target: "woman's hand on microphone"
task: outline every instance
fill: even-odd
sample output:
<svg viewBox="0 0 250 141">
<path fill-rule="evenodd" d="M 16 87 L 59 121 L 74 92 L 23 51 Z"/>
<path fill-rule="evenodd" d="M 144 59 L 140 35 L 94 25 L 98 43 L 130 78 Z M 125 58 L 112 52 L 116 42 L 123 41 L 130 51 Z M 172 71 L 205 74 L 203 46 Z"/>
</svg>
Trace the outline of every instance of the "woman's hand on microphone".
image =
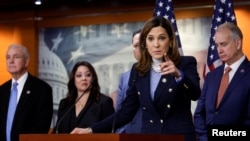
<svg viewBox="0 0 250 141">
<path fill-rule="evenodd" d="M 72 130 L 70 134 L 91 134 L 92 133 L 92 129 L 90 128 L 75 128 L 74 130 L 73 128 L 73 132 Z"/>
</svg>

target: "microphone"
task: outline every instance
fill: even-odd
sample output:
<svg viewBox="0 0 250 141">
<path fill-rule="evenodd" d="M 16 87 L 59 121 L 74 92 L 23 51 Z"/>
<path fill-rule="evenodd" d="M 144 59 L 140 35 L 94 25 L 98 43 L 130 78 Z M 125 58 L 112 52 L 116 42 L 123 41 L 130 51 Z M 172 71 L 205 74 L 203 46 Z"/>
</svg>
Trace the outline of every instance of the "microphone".
<svg viewBox="0 0 250 141">
<path fill-rule="evenodd" d="M 55 133 L 58 134 L 58 130 L 59 126 L 62 121 L 66 116 L 67 114 L 68 116 L 68 114 L 75 105 L 81 98 L 85 93 L 86 92 L 90 89 L 88 87 L 87 90 L 83 92 L 80 96 L 81 97 L 78 97 L 74 103 L 75 104 L 72 104 L 70 108 L 66 111 L 57 123 L 56 128 L 54 129 L 56 129 Z"/>
<path fill-rule="evenodd" d="M 112 124 L 112 128 L 111 133 L 115 133 L 115 123 L 118 115 L 116 114 L 118 113 L 115 113 L 115 117 Z"/>
</svg>

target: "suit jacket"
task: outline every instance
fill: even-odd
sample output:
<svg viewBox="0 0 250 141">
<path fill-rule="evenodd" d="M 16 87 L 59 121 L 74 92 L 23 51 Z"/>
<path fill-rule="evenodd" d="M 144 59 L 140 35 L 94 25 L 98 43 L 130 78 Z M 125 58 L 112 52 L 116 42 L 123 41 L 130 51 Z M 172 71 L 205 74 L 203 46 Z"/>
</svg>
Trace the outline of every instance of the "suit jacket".
<svg viewBox="0 0 250 141">
<path fill-rule="evenodd" d="M 77 118 L 76 116 L 75 109 L 75 103 L 69 102 L 68 103 L 68 99 L 65 98 L 60 101 L 58 112 L 58 116 L 57 125 L 55 129 L 56 131 L 54 132 L 63 133 L 70 133 L 75 127 L 79 127 L 84 128 L 91 126 L 92 124 L 102 120 L 103 119 L 112 114 L 115 112 L 113 105 L 113 102 L 111 98 L 105 95 L 100 95 L 100 97 L 99 102 L 95 102 L 94 100 L 89 97 L 85 106 L 79 114 Z"/>
<path fill-rule="evenodd" d="M 19 134 L 30 133 L 48 133 L 51 123 L 53 111 L 53 107 L 52 88 L 45 82 L 29 74 L 23 88 L 16 110 L 13 122 L 11 134 L 12 141 L 19 141 Z M 11 80 L 10 80 L 1 85 L 0 88 L 0 141 L 6 141 L 6 127 L 8 107 L 10 97 L 11 89 Z"/>
<path fill-rule="evenodd" d="M 117 101 L 116 110 L 120 109 L 122 103 L 126 97 L 126 92 L 128 88 L 128 84 L 130 73 L 130 69 L 129 71 L 122 73 L 121 77 L 120 78 L 118 90 L 117 97 Z M 131 122 L 126 125 L 125 126 L 120 128 L 116 130 L 116 133 L 140 133 L 141 131 L 141 113 L 142 113 L 140 109 L 139 109 Z"/>
<path fill-rule="evenodd" d="M 200 94 L 199 76 L 197 70 L 197 63 L 194 57 L 189 56 L 182 56 L 180 63 L 176 66 L 184 73 L 184 77 L 178 84 L 172 75 L 165 75 L 161 76 L 159 83 L 156 89 L 155 94 L 154 100 L 151 99 L 150 94 L 150 71 L 144 76 L 140 76 L 134 67 L 132 68 L 129 81 L 129 87 L 126 98 L 123 103 L 123 107 L 113 115 L 101 122 L 96 124 L 91 127 L 94 133 L 97 132 L 108 132 L 113 125 L 115 125 L 115 128 L 120 127 L 129 122 L 130 122 L 138 109 L 139 107 L 142 111 L 142 124 L 141 133 L 154 133 L 159 134 L 163 133 L 172 134 L 184 134 L 191 137 L 190 141 L 194 141 L 194 127 L 192 118 L 191 107 L 191 100 L 196 100 L 199 98 Z"/>
<path fill-rule="evenodd" d="M 194 116 L 196 130 L 201 141 L 202 140 L 206 140 L 207 136 L 207 125 L 227 125 L 231 126 L 238 125 L 250 125 L 250 82 L 249 84 L 250 76 L 250 63 L 246 58 L 239 67 L 232 79 L 224 95 L 218 108 L 216 108 L 216 102 L 221 79 L 224 71 L 224 65 L 222 65 L 211 72 L 207 74 L 202 91 L 202 93 L 197 105 Z"/>
</svg>

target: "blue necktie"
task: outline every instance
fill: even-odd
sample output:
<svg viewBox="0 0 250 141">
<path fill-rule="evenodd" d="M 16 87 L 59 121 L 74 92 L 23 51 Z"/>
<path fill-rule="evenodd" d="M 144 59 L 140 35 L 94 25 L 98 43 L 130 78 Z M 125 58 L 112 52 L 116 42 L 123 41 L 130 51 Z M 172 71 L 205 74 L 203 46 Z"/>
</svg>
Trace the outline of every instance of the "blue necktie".
<svg viewBox="0 0 250 141">
<path fill-rule="evenodd" d="M 18 83 L 16 82 L 14 82 L 13 85 L 11 92 L 9 103 L 8 110 L 7 120 L 6 135 L 7 141 L 11 141 L 11 132 L 13 119 L 14 117 L 17 104 L 17 96 L 18 92 L 17 87 Z"/>
</svg>

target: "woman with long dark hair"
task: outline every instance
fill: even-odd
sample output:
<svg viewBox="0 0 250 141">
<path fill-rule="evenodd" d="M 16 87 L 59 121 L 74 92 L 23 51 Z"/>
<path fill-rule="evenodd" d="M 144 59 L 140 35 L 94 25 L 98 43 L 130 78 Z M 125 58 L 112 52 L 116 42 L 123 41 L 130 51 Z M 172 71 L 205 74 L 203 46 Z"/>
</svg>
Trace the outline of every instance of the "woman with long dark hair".
<svg viewBox="0 0 250 141">
<path fill-rule="evenodd" d="M 74 128 L 79 127 L 84 128 L 88 127 L 97 122 L 100 121 L 115 112 L 114 111 L 113 102 L 111 98 L 101 93 L 97 75 L 95 70 L 93 66 L 89 63 L 85 61 L 80 62 L 76 63 L 71 72 L 68 84 L 68 93 L 66 97 L 60 101 L 58 113 L 58 120 L 56 125 L 55 132 L 62 133 L 70 133 Z"/>
</svg>

